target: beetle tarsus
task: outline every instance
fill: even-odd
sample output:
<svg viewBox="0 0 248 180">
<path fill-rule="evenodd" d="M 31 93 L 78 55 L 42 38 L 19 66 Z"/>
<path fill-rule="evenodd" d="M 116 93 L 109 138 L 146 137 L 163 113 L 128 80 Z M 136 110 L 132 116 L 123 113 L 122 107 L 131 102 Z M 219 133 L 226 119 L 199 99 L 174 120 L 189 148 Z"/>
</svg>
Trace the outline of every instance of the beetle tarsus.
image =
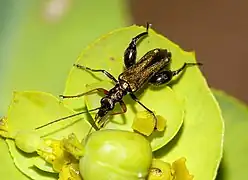
<svg viewBox="0 0 248 180">
<path fill-rule="evenodd" d="M 173 76 L 177 75 L 182 72 L 182 71 L 188 67 L 193 66 L 200 66 L 204 64 L 200 63 L 184 63 L 182 67 L 177 70 L 173 71 L 172 72 Z"/>
</svg>

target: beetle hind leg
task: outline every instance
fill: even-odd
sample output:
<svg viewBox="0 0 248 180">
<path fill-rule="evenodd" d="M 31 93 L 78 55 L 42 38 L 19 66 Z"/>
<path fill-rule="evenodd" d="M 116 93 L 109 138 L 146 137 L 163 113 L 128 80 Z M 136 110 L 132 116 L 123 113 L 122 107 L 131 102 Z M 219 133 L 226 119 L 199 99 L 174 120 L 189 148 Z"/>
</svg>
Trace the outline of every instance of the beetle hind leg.
<svg viewBox="0 0 248 180">
<path fill-rule="evenodd" d="M 172 71 L 170 70 L 165 70 L 157 73 L 148 81 L 152 84 L 156 85 L 160 85 L 168 83 L 171 81 L 173 77 L 179 74 L 184 71 L 187 67 L 194 66 L 199 66 L 203 64 L 201 63 L 184 63 L 184 65 L 180 68 L 177 70 Z"/>
<path fill-rule="evenodd" d="M 136 63 L 137 49 L 137 41 L 142 38 L 148 35 L 148 31 L 150 26 L 152 25 L 148 23 L 147 24 L 146 31 L 139 34 L 133 38 L 132 39 L 129 45 L 125 51 L 124 54 L 124 61 L 126 68 L 128 68 Z"/>
</svg>

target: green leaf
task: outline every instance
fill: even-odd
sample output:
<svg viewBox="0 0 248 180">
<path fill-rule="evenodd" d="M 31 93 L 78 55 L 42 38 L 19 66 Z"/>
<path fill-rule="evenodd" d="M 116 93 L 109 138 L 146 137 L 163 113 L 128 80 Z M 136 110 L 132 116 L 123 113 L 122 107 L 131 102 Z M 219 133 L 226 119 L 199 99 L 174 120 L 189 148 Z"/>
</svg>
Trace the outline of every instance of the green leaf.
<svg viewBox="0 0 248 180">
<path fill-rule="evenodd" d="M 1 161 L 1 165 L 2 165 L 0 169 L 1 178 L 4 179 L 9 180 L 13 180 L 18 178 L 18 180 L 25 180 L 29 179 L 29 178 L 19 171 L 14 164 L 11 156 L 8 152 L 8 147 L 5 142 L 6 141 L 0 140 L 0 149 Z"/>
<path fill-rule="evenodd" d="M 42 159 L 39 155 L 38 157 L 33 158 L 32 160 L 33 166 L 34 166 L 39 169 L 45 172 L 56 173 L 57 173 L 53 168 L 52 164 L 50 164 Z"/>
<path fill-rule="evenodd" d="M 26 91 L 22 92 L 15 92 L 13 95 L 12 103 L 10 104 L 9 109 L 7 115 L 9 132 L 14 136 L 15 136 L 17 132 L 22 131 L 28 131 L 33 130 L 37 127 L 45 124 L 57 119 L 73 114 L 74 112 L 63 105 L 58 98 L 55 97 L 48 93 L 35 91 Z M 72 119 L 68 119 L 67 121 L 62 121 L 54 125 L 48 126 L 37 130 L 40 136 L 45 136 L 63 128 L 63 127 L 71 125 L 72 122 L 77 123 L 81 122 L 85 123 L 85 121 L 80 121 L 78 120 L 80 117 Z M 87 126 L 87 122 L 85 125 Z"/>
<path fill-rule="evenodd" d="M 9 132 L 14 136 L 20 131 L 30 131 L 41 125 L 43 125 L 56 119 L 70 115 L 75 113 L 65 106 L 56 98 L 50 94 L 42 92 L 28 91 L 30 92 L 18 92 L 14 93 L 13 99 L 8 112 L 7 116 L 7 120 L 9 128 Z M 57 179 L 57 175 L 43 172 L 34 167 L 35 166 L 43 170 L 49 168 L 45 162 L 41 163 L 41 160 L 37 159 L 38 155 L 35 153 L 30 154 L 22 152 L 17 148 L 15 142 L 7 139 L 7 143 L 14 162 L 18 169 L 22 171 L 25 174 L 33 179 L 42 179 L 46 180 L 53 179 Z M 43 128 L 38 130 L 36 130 L 39 135 L 45 137 L 51 137 L 57 139 L 61 139 L 72 132 L 81 140 L 88 132 L 91 126 L 85 120 L 78 116 Z"/>
<path fill-rule="evenodd" d="M 217 178 L 217 180 L 231 180 L 236 179 L 243 180 L 248 179 L 248 175 L 247 171 L 248 163 L 247 159 L 248 159 L 247 153 L 248 147 L 247 133 L 248 125 L 248 109 L 247 105 L 240 101 L 221 91 L 213 90 L 215 96 L 220 105 L 225 122 L 225 128 L 224 149 L 224 153 L 223 157 Z"/>
<path fill-rule="evenodd" d="M 214 179 L 222 156 L 223 134 L 223 122 L 220 109 L 207 84 L 204 78 L 197 67 L 192 67 L 187 69 L 179 81 L 175 81 L 172 86 L 172 90 L 180 99 L 183 98 L 185 102 L 184 106 L 185 110 L 185 116 L 183 126 L 176 137 L 167 145 L 155 153 L 156 156 L 166 161 L 172 162 L 181 157 L 187 158 L 187 166 L 191 174 L 195 175 L 195 179 L 207 180 Z M 123 71 L 123 54 L 131 39 L 136 35 L 144 31 L 143 27 L 132 26 L 132 27 L 125 28 L 109 33 L 98 40 L 83 51 L 77 62 L 85 66 L 95 69 L 104 69 L 108 71 L 116 77 Z M 138 58 L 153 48 L 161 47 L 166 48 L 172 52 L 172 61 L 171 68 L 176 69 L 180 68 L 184 62 L 195 62 L 195 58 L 194 53 L 185 52 L 172 42 L 151 30 L 148 37 L 141 42 L 138 47 Z M 66 86 L 65 95 L 75 95 L 86 91 L 86 84 L 97 83 L 107 78 L 101 73 L 90 73 L 77 69 L 73 68 L 68 78 Z M 164 87 L 156 89 L 157 91 L 152 88 L 147 89 L 139 96 L 140 100 L 146 102 L 146 106 L 157 112 L 167 118 L 165 102 L 169 97 Z M 82 98 L 66 100 L 64 102 L 70 107 L 76 110 L 85 107 L 83 96 Z M 128 97 L 123 100 L 131 106 L 138 107 Z M 176 111 L 177 107 L 171 106 L 171 111 Z M 133 117 L 126 115 L 126 119 L 133 119 Z M 128 111 L 135 111 L 129 108 Z M 146 97 L 149 100 L 145 101 Z"/>
</svg>

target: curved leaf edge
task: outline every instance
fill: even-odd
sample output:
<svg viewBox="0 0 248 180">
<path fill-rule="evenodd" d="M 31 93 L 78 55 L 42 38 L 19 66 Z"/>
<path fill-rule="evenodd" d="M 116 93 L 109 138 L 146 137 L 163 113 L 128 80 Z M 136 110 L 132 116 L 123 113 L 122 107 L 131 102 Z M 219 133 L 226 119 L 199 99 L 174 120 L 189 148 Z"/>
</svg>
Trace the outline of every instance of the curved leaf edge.
<svg viewBox="0 0 248 180">
<path fill-rule="evenodd" d="M 132 27 L 137 27 L 141 29 L 145 29 L 145 27 L 143 26 L 139 26 L 134 24 L 134 25 L 124 27 L 116 29 L 99 37 L 94 41 L 84 48 L 77 58 L 75 62 L 75 63 L 79 62 L 82 56 L 90 49 L 95 46 L 98 42 L 112 34 L 116 33 L 123 30 L 128 29 Z M 189 52 L 185 51 L 176 44 L 171 41 L 171 44 L 175 47 L 179 49 L 180 49 L 181 52 L 185 54 L 193 54 L 194 58 L 195 56 L 195 51 L 193 51 Z M 149 31 L 153 31 L 158 36 L 164 39 L 167 39 L 164 36 L 158 33 L 154 30 L 151 28 L 150 27 Z M 70 78 L 67 78 L 65 85 L 64 92 L 68 91 L 67 90 L 68 85 L 70 80 Z M 71 77 L 72 72 L 73 70 L 73 66 L 69 72 L 67 77 Z"/>
<path fill-rule="evenodd" d="M 64 103 L 63 102 L 59 97 L 57 97 L 54 95 L 48 92 L 39 91 L 35 90 L 26 90 L 24 91 L 14 91 L 12 94 L 12 98 L 8 106 L 8 109 L 6 117 L 8 118 L 8 116 L 11 112 L 13 107 L 12 108 L 12 104 L 14 104 L 16 95 L 19 93 L 21 94 L 22 93 L 28 93 L 41 94 L 45 94 L 43 95 L 48 96 L 53 99 L 57 101 L 62 104 L 65 108 L 72 112 L 72 114 L 77 113 L 74 110 Z M 58 122 L 53 125 L 55 125 L 61 123 L 59 122 Z M 44 137 L 47 135 L 44 135 L 40 137 Z M 90 123 L 88 121 L 86 122 L 89 123 L 90 126 Z M 34 130 L 36 129 L 31 129 Z M 61 128 L 63 128 L 62 126 Z"/>
<path fill-rule="evenodd" d="M 221 135 L 222 133 L 221 143 L 220 147 L 221 145 L 220 157 L 217 163 L 218 165 L 216 166 L 215 173 L 213 176 L 213 179 L 215 179 L 217 175 L 219 167 L 223 157 L 224 139 L 225 127 L 224 120 L 223 118 L 221 109 L 218 102 L 208 85 L 207 81 L 204 77 L 199 68 L 196 69 L 199 71 L 202 76 L 203 83 L 206 88 L 207 86 L 207 90 L 209 94 L 210 94 L 219 113 L 220 117 L 222 121 L 222 130 Z M 98 38 L 90 44 L 84 49 L 82 51 L 78 57 L 75 63 L 79 62 L 82 56 L 91 48 L 101 40 L 112 34 L 132 27 L 137 27 L 141 29 L 145 29 L 145 27 L 143 26 L 139 26 L 134 24 L 134 25 L 121 28 L 114 30 Z M 178 45 L 174 43 L 171 40 L 171 45 L 172 45 L 180 51 L 182 52 L 180 53 L 187 55 L 191 55 L 193 56 L 195 61 L 196 61 L 196 55 L 195 51 L 190 51 L 188 52 L 184 50 Z M 167 38 L 151 28 L 150 31 L 153 31 L 155 34 L 161 38 L 168 40 Z M 67 78 L 65 86 L 64 92 L 68 91 L 67 89 L 70 79 L 70 78 Z M 72 67 L 68 75 L 68 77 L 71 77 L 72 71 L 73 71 L 73 67 Z M 179 94 L 175 92 L 177 95 Z"/>
<path fill-rule="evenodd" d="M 216 94 L 222 97 L 229 98 L 227 99 L 236 104 L 238 104 L 245 109 L 247 109 L 248 111 L 248 105 L 243 101 L 222 90 L 214 88 L 211 88 L 211 92 L 212 90 L 213 94 Z"/>
<path fill-rule="evenodd" d="M 242 111 L 248 112 L 248 104 L 234 96 L 222 90 L 214 88 L 211 88 L 212 91 L 214 95 L 221 99 L 225 99 L 225 101 L 239 109 L 242 109 Z M 227 165 L 225 161 L 226 154 L 225 153 L 223 161 L 220 163 L 224 163 L 220 165 L 218 172 L 219 172 L 217 178 L 216 176 L 216 180 L 229 179 L 230 179 L 229 177 L 225 178 L 227 174 L 225 174 L 233 169 L 227 168 L 224 168 L 227 166 L 228 168 L 228 163 Z M 231 172 L 234 174 L 236 174 L 236 172 Z M 236 175 L 239 177 L 240 177 L 240 174 Z M 243 174 L 244 176 L 245 178 L 245 174 Z M 226 151 L 225 148 L 224 151 Z"/>
</svg>

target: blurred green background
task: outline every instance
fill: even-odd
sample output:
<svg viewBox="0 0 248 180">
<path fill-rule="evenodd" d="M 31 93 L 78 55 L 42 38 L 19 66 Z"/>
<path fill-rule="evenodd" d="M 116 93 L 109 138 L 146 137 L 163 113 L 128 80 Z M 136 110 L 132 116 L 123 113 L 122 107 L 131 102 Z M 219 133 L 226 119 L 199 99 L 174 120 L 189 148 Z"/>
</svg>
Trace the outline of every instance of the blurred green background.
<svg viewBox="0 0 248 180">
<path fill-rule="evenodd" d="M 143 26 L 147 21 L 153 23 L 153 28 L 181 46 L 188 50 L 195 50 L 198 61 L 204 62 L 203 71 L 210 85 L 223 90 L 248 103 L 247 93 L 248 89 L 246 69 L 247 65 L 248 25 L 244 18 L 248 16 L 246 1 L 242 0 L 238 2 L 229 0 L 211 1 L 198 1 L 194 0 L 184 1 L 165 1 L 159 0 L 155 2 L 137 0 L 133 1 L 113 0 L 98 1 L 90 0 L 42 0 L 32 1 L 0 0 L 0 116 L 6 113 L 13 91 L 18 90 L 34 90 L 50 92 L 56 95 L 62 93 L 65 81 L 70 69 L 83 48 L 100 36 L 114 29 L 136 23 Z M 248 149 L 245 134 L 247 127 L 248 109 L 244 104 L 218 91 L 215 95 L 220 103 L 226 123 L 226 139 L 224 149 L 224 158 L 218 179 L 244 179 L 248 179 L 248 175 L 245 171 L 248 165 L 243 160 Z"/>
<path fill-rule="evenodd" d="M 1 84 L 0 91 L 0 115 L 6 112 L 13 90 L 36 90 L 50 92 L 56 95 L 62 93 L 64 87 L 64 83 L 70 69 L 83 48 L 100 36 L 114 29 L 126 26 L 129 22 L 129 15 L 127 6 L 125 2 L 120 0 L 97 1 L 83 0 L 59 0 L 21 1 L 10 0 L 8 1 L 0 0 L 1 13 L 0 42 L 1 46 L 0 51 L 0 70 L 1 74 L 0 79 Z"/>
</svg>

